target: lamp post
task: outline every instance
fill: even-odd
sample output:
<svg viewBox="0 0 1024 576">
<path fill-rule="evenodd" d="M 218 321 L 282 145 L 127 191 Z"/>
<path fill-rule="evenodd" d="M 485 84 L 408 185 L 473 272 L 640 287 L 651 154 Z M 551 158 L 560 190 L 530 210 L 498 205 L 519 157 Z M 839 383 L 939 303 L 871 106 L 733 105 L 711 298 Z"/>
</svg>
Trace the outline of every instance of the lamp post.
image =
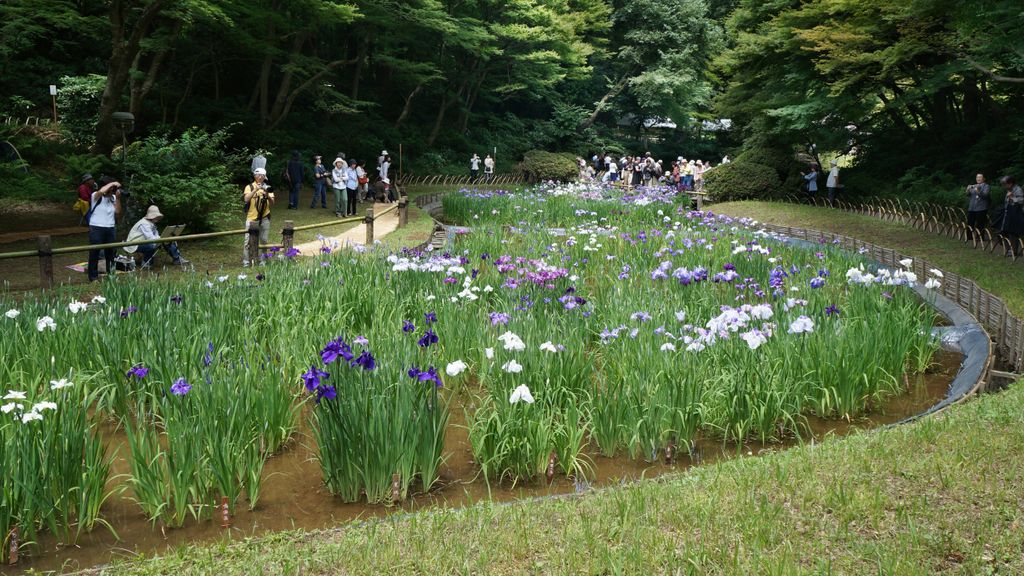
<svg viewBox="0 0 1024 576">
<path fill-rule="evenodd" d="M 57 105 L 56 99 L 57 91 L 57 85 L 49 85 L 49 92 L 51 96 L 52 100 L 53 108 L 53 119 L 55 126 L 58 122 Z"/>
<path fill-rule="evenodd" d="M 127 134 L 133 131 L 134 127 L 134 115 L 128 112 L 114 112 L 111 117 L 114 127 L 121 131 L 122 139 L 121 161 L 122 175 L 122 186 L 127 181 L 126 160 Z M 124 201 L 127 194 L 122 194 L 122 201 Z M 123 212 L 127 215 L 127 209 Z M 128 190 L 130 191 L 130 185 Z"/>
</svg>

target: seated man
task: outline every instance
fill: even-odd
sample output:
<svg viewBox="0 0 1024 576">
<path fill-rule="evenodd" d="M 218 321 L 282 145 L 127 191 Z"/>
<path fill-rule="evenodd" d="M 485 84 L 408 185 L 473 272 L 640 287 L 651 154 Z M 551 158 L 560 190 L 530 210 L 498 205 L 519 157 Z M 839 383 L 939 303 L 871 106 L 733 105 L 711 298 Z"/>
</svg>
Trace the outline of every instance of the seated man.
<svg viewBox="0 0 1024 576">
<path fill-rule="evenodd" d="M 160 238 L 156 225 L 163 217 L 156 206 L 149 206 L 146 215 L 135 224 L 130 231 L 127 240 L 129 242 L 146 239 L 152 240 Z M 126 252 L 135 253 L 136 247 L 143 258 L 143 267 L 151 266 L 157 250 L 157 243 L 125 247 Z M 179 265 L 189 264 L 189 261 L 182 258 L 175 242 L 162 244 L 171 257 L 174 264 Z"/>
</svg>

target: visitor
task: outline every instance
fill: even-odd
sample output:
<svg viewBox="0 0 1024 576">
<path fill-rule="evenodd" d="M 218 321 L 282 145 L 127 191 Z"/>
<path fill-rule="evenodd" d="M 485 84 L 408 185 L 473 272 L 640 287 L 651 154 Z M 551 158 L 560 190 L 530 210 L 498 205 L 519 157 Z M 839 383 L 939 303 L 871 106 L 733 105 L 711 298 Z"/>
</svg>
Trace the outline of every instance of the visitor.
<svg viewBox="0 0 1024 576">
<path fill-rule="evenodd" d="M 245 187 L 242 198 L 246 215 L 245 226 L 246 230 L 250 229 L 251 223 L 256 223 L 258 230 L 258 243 L 263 244 L 269 243 L 270 221 L 270 211 L 275 199 L 274 193 L 269 192 L 269 187 L 266 183 L 267 174 L 265 168 L 256 168 L 253 172 L 253 181 Z M 247 231 L 244 235 L 243 250 L 243 267 L 249 267 L 251 235 Z"/>
<path fill-rule="evenodd" d="M 493 181 L 495 163 L 493 158 L 488 154 L 484 161 L 484 168 L 485 180 L 488 185 Z"/>
<path fill-rule="evenodd" d="M 703 188 L 703 176 L 706 169 L 703 161 L 698 159 L 694 164 L 693 173 L 693 189 L 700 192 Z"/>
<path fill-rule="evenodd" d="M 722 165 L 730 163 L 731 161 L 728 155 L 724 155 L 720 163 Z"/>
<path fill-rule="evenodd" d="M 976 175 L 976 183 L 966 187 L 966 193 L 968 199 L 967 222 L 969 236 L 973 239 L 975 230 L 980 231 L 986 228 L 988 224 L 988 215 L 990 204 L 990 186 L 986 183 L 984 175 L 980 173 Z"/>
<path fill-rule="evenodd" d="M 106 244 L 116 242 L 116 218 L 121 212 L 121 184 L 115 180 L 107 183 L 91 194 L 90 199 L 90 206 L 87 220 L 89 229 L 88 236 L 90 245 Z M 98 268 L 100 249 L 89 250 L 87 270 L 88 280 L 92 282 L 98 280 Z M 114 267 L 115 250 L 111 248 L 104 248 L 105 271 L 108 275 L 113 273 Z"/>
<path fill-rule="evenodd" d="M 683 178 L 683 190 L 693 190 L 694 174 L 694 166 L 692 161 L 683 159 L 683 166 L 682 170 Z"/>
<path fill-rule="evenodd" d="M 80 184 L 77 189 L 77 193 L 78 197 L 73 208 L 76 211 L 81 213 L 83 218 L 88 211 L 92 194 L 96 191 L 97 187 L 94 179 L 92 173 L 85 173 L 82 177 Z"/>
<path fill-rule="evenodd" d="M 336 217 L 342 217 L 343 213 L 343 207 L 347 207 L 347 187 L 346 183 L 347 179 L 347 170 L 345 166 L 345 160 L 338 156 L 334 161 L 331 176 L 332 187 L 334 192 L 335 202 L 335 209 L 334 213 Z"/>
<path fill-rule="evenodd" d="M 670 185 L 677 189 L 678 189 L 680 184 L 681 178 L 681 173 L 680 168 L 679 161 L 675 161 L 672 165 L 671 175 L 669 181 Z"/>
<path fill-rule="evenodd" d="M 360 202 L 365 202 L 367 198 L 368 186 L 369 181 L 368 174 L 365 169 L 365 161 L 358 161 L 357 166 L 358 200 Z"/>
<path fill-rule="evenodd" d="M 839 169 L 837 160 L 833 159 L 830 164 L 830 171 L 828 175 L 826 183 L 829 205 L 833 207 L 837 190 L 840 185 L 839 182 Z"/>
<path fill-rule="evenodd" d="M 599 154 L 595 153 L 592 157 L 591 162 L 595 173 L 599 172 L 601 167 L 601 160 Z"/>
<path fill-rule="evenodd" d="M 377 166 L 378 178 L 382 179 L 386 178 L 386 171 L 382 170 L 383 165 L 388 154 L 387 150 L 382 150 L 377 160 Z"/>
<path fill-rule="evenodd" d="M 606 181 L 614 183 L 619 180 L 619 170 L 618 166 L 615 161 L 609 158 L 609 162 L 606 174 L 605 173 Z"/>
<path fill-rule="evenodd" d="M 805 189 L 808 195 L 813 198 L 816 194 L 818 190 L 817 186 L 818 170 L 816 165 L 812 164 L 810 168 L 810 172 L 805 174 L 806 173 L 801 172 L 801 176 L 804 181 Z"/>
<path fill-rule="evenodd" d="M 156 225 L 163 217 L 156 205 L 150 205 L 147 210 L 146 215 L 133 226 L 128 235 L 127 242 L 143 240 L 155 240 L 160 238 Z M 151 268 L 158 247 L 156 243 L 125 247 L 126 252 L 133 253 L 137 250 L 143 257 L 142 268 Z M 168 253 L 172 259 L 172 263 L 176 265 L 186 265 L 190 262 L 182 257 L 175 242 L 161 244 Z"/>
<path fill-rule="evenodd" d="M 471 182 L 475 183 L 478 179 L 479 173 L 479 168 L 481 159 L 475 152 L 470 159 L 470 164 Z"/>
<path fill-rule="evenodd" d="M 315 179 L 314 184 L 314 193 L 310 207 L 315 209 L 318 197 L 323 209 L 327 209 L 326 193 L 328 177 L 328 172 L 322 161 L 322 157 L 318 155 L 315 158 L 314 175 Z"/>
<path fill-rule="evenodd" d="M 633 162 L 632 169 L 632 174 L 631 187 L 637 187 L 641 185 L 643 180 L 643 175 L 645 162 L 638 157 L 636 157 Z"/>
<path fill-rule="evenodd" d="M 355 216 L 357 212 L 358 177 L 357 162 L 353 158 L 349 163 L 349 167 L 346 171 L 346 216 Z"/>
<path fill-rule="evenodd" d="M 1024 236 L 1024 192 L 1012 176 L 1004 176 L 1000 180 L 1007 192 L 1001 216 L 998 220 L 998 231 L 1011 240 L 1011 251 L 1014 250 L 1015 242 Z"/>
<path fill-rule="evenodd" d="M 291 159 L 288 163 L 284 175 L 285 181 L 289 184 L 290 188 L 288 210 L 297 210 L 303 177 L 304 167 L 301 160 L 301 156 L 299 150 L 293 150 Z"/>
</svg>

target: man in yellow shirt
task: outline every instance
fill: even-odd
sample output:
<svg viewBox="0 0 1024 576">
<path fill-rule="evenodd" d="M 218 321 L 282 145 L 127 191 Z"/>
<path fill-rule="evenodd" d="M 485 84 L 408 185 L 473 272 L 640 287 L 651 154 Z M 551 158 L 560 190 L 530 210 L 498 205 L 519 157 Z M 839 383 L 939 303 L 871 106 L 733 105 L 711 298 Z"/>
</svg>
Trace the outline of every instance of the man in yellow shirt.
<svg viewBox="0 0 1024 576">
<path fill-rule="evenodd" d="M 274 202 L 274 195 L 265 183 L 267 171 L 263 168 L 256 168 L 253 173 L 254 177 L 253 182 L 245 187 L 242 197 L 246 212 L 245 228 L 249 230 L 251 222 L 256 222 L 259 229 L 259 243 L 264 244 L 269 244 L 270 220 L 270 209 Z M 250 265 L 249 256 L 250 241 L 251 235 L 247 233 L 244 235 L 243 256 L 243 268 Z"/>
</svg>

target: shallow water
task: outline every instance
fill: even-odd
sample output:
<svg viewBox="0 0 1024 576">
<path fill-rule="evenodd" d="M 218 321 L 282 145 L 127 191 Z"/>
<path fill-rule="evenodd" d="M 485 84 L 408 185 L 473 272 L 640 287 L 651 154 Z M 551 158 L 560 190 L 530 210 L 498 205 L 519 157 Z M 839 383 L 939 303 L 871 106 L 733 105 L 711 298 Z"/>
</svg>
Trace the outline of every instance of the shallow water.
<svg viewBox="0 0 1024 576">
<path fill-rule="evenodd" d="M 77 545 L 65 547 L 45 538 L 30 558 L 24 554 L 17 567 L 0 567 L 0 573 L 11 574 L 30 567 L 39 570 L 77 570 L 108 563 L 113 559 L 139 553 L 153 555 L 187 543 L 237 539 L 272 531 L 297 528 L 312 529 L 333 527 L 351 521 L 442 506 L 459 507 L 490 498 L 499 501 L 572 493 L 584 488 L 568 478 L 556 476 L 552 484 L 492 485 L 490 491 L 475 467 L 465 427 L 450 425 L 446 437 L 446 455 L 440 485 L 427 495 L 419 495 L 398 506 L 347 504 L 329 494 L 322 484 L 312 439 L 300 430 L 287 449 L 267 461 L 259 504 L 254 511 L 245 510 L 242 501 L 229 529 L 220 528 L 220 521 L 188 522 L 183 528 L 163 530 L 147 521 L 127 490 L 109 499 L 102 513 L 120 538 L 101 527 L 82 537 Z M 907 392 L 886 402 L 866 418 L 850 422 L 807 419 L 815 439 L 876 427 L 922 412 L 942 398 L 959 368 L 960 355 L 942 352 L 936 356 L 937 365 L 928 373 L 911 378 Z M 699 464 L 786 448 L 797 442 L 766 444 L 723 445 L 720 441 L 698 438 L 694 458 L 683 452 L 672 465 L 631 460 L 626 457 L 604 458 L 591 451 L 594 473 L 588 486 L 606 486 L 680 471 Z M 122 445 L 112 471 L 112 477 L 129 472 L 124 434 L 108 434 L 114 446 Z M 453 425 L 461 411 L 452 410 Z"/>
</svg>

